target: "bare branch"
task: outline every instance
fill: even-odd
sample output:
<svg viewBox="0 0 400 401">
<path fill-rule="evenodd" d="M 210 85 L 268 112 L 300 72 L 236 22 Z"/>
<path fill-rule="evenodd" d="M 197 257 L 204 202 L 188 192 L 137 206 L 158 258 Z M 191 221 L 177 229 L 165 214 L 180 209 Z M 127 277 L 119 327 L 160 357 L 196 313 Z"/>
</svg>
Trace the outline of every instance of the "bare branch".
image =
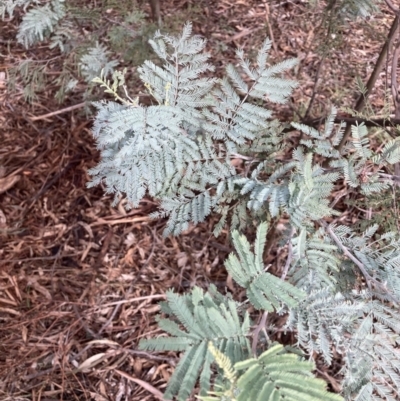
<svg viewBox="0 0 400 401">
<path fill-rule="evenodd" d="M 337 115 L 334 120 L 334 123 L 345 123 L 349 125 L 352 125 L 364 123 L 368 127 L 379 127 L 385 130 L 391 137 L 396 138 L 397 136 L 389 130 L 390 126 L 400 125 L 400 118 L 395 118 L 395 116 L 389 118 L 378 117 L 374 118 L 352 117 Z M 320 117 L 302 121 L 302 124 L 318 129 L 321 124 L 326 120 L 327 116 Z M 291 126 L 284 129 L 283 132 L 289 132 L 295 129 Z"/>
<path fill-rule="evenodd" d="M 392 94 L 395 110 L 395 118 L 400 118 L 400 112 L 399 95 L 397 85 L 397 71 L 398 61 L 400 53 L 400 50 L 399 43 L 397 43 L 393 55 L 392 63 L 391 76 L 391 88 Z"/>
<path fill-rule="evenodd" d="M 83 108 L 86 104 L 86 102 L 84 102 L 58 110 L 44 115 L 32 117 L 29 119 L 32 121 L 36 121 L 49 118 L 50 117 L 61 114 L 71 111 L 81 108 Z"/>
<path fill-rule="evenodd" d="M 355 107 L 356 112 L 360 112 L 364 107 L 368 96 L 371 92 L 382 69 L 385 62 L 386 56 L 399 27 L 400 18 L 397 14 L 393 22 L 386 41 L 382 48 L 377 61 L 374 69 L 368 81 L 366 86 L 367 90 L 366 94 L 360 96 Z M 350 135 L 351 131 L 351 127 L 347 126 L 342 139 L 337 149 L 340 151 L 342 150 Z"/>
<path fill-rule="evenodd" d="M 256 355 L 257 346 L 259 334 L 262 329 L 265 328 L 266 323 L 268 315 L 268 311 L 264 311 L 264 312 L 255 330 L 254 329 L 252 344 L 252 352 L 255 357 Z"/>
<path fill-rule="evenodd" d="M 392 0 L 385 0 L 386 3 L 389 8 L 396 14 L 398 14 L 400 10 L 400 9 L 396 9 L 396 8 L 392 2 L 390 1 Z"/>
<path fill-rule="evenodd" d="M 293 250 L 292 243 L 291 241 L 294 234 L 295 230 L 293 227 L 289 236 L 288 245 L 288 254 L 284 269 L 282 273 L 281 278 L 282 280 L 286 280 L 285 279 L 289 270 L 290 266 L 293 256 Z"/>
<path fill-rule="evenodd" d="M 357 259 L 341 242 L 332 229 L 328 224 L 321 220 L 320 219 L 319 224 L 324 227 L 326 231 L 337 245 L 348 258 L 351 259 L 354 264 L 356 264 L 364 276 L 369 289 L 370 289 L 371 292 L 371 282 L 374 282 L 381 286 L 381 283 L 380 283 L 372 277 L 369 274 L 366 270 L 364 264 Z"/>
</svg>

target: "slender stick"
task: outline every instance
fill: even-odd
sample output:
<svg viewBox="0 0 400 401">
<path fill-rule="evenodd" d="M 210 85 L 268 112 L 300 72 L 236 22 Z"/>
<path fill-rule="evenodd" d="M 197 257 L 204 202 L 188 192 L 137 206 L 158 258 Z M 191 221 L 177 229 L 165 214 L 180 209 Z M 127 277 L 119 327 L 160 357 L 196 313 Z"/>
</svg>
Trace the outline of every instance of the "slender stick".
<svg viewBox="0 0 400 401">
<path fill-rule="evenodd" d="M 324 62 L 326 57 L 325 56 L 320 60 L 315 77 L 314 84 L 312 92 L 312 95 L 305 114 L 303 118 L 303 120 L 307 119 L 311 111 L 317 93 L 317 89 L 319 81 L 319 76 Z"/>
<path fill-rule="evenodd" d="M 400 51 L 399 43 L 398 42 L 393 53 L 392 63 L 391 78 L 391 88 L 394 106 L 395 108 L 395 117 L 396 119 L 400 118 L 400 109 L 399 94 L 397 86 L 397 68 Z"/>
<path fill-rule="evenodd" d="M 321 221 L 318 222 L 322 225 L 333 240 L 346 256 L 355 264 L 356 264 L 364 276 L 369 289 L 371 292 L 371 283 L 372 281 L 377 284 L 378 284 L 381 288 L 382 284 L 369 275 L 369 274 L 365 268 L 364 264 L 357 259 L 341 242 L 332 229 L 328 224 L 321 220 Z"/>
<path fill-rule="evenodd" d="M 31 121 L 36 121 L 57 115 L 65 113 L 71 111 L 81 108 L 85 106 L 86 102 L 82 102 L 82 103 L 77 104 L 69 107 L 49 113 L 44 115 L 33 117 L 30 118 Z"/>
<path fill-rule="evenodd" d="M 378 117 L 372 118 L 354 117 L 350 117 L 338 115 L 334 120 L 335 124 L 345 123 L 349 125 L 359 124 L 364 123 L 365 126 L 370 127 L 377 127 L 381 128 L 387 132 L 392 138 L 396 138 L 397 135 L 389 130 L 396 125 L 400 125 L 400 118 L 394 118 L 394 116 L 389 118 Z M 317 118 L 309 119 L 301 122 L 306 125 L 314 128 L 318 130 L 321 123 L 326 120 L 327 116 Z M 293 131 L 296 128 L 290 126 L 283 129 L 284 134 L 285 133 Z"/>
<path fill-rule="evenodd" d="M 396 14 L 398 14 L 400 10 L 400 9 L 396 9 L 396 8 L 392 2 L 390 1 L 392 0 L 385 0 L 386 3 L 389 8 Z"/>
<path fill-rule="evenodd" d="M 285 279 L 287 275 L 292 261 L 293 255 L 293 249 L 292 242 L 292 238 L 295 232 L 295 230 L 293 227 L 289 236 L 288 245 L 288 254 L 284 269 L 282 274 L 281 277 L 282 280 L 286 280 Z"/>
<path fill-rule="evenodd" d="M 124 372 L 117 369 L 113 370 L 121 376 L 137 384 L 141 387 L 154 395 L 154 397 L 162 401 L 164 398 L 163 393 L 145 381 L 140 379 L 135 378 Z"/>
<path fill-rule="evenodd" d="M 252 352 L 255 357 L 256 355 L 256 354 L 258 339 L 260 331 L 265 328 L 266 323 L 268 315 L 268 311 L 264 311 L 264 312 L 259 323 L 254 331 L 253 335 L 252 348 Z"/>
<path fill-rule="evenodd" d="M 358 100 L 354 109 L 358 112 L 362 111 L 365 105 L 367 98 L 371 92 L 377 80 L 385 62 L 385 59 L 392 42 L 397 32 L 399 25 L 400 18 L 397 14 L 393 22 L 386 41 L 382 48 L 377 61 L 374 69 L 366 85 L 367 91 L 365 95 L 361 95 Z M 342 150 L 350 135 L 352 126 L 348 125 L 345 130 L 343 137 L 337 149 L 340 151 Z"/>
</svg>

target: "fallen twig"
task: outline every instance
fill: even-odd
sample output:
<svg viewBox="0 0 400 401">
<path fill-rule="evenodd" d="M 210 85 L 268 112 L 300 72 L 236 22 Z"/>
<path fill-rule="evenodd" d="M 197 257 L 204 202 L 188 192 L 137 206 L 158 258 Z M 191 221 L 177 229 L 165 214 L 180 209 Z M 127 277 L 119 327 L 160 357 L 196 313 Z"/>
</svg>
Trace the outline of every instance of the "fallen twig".
<svg viewBox="0 0 400 401">
<path fill-rule="evenodd" d="M 58 110 L 44 115 L 33 117 L 30 118 L 31 121 L 36 121 L 44 119 L 57 115 L 61 114 L 78 109 L 84 107 L 86 104 L 86 102 L 84 102 Z"/>
<path fill-rule="evenodd" d="M 159 390 L 152 386 L 148 383 L 142 380 L 133 377 L 128 374 L 117 369 L 114 371 L 123 377 L 137 384 L 154 395 L 154 396 L 160 400 L 164 400 L 163 395 Z"/>
</svg>

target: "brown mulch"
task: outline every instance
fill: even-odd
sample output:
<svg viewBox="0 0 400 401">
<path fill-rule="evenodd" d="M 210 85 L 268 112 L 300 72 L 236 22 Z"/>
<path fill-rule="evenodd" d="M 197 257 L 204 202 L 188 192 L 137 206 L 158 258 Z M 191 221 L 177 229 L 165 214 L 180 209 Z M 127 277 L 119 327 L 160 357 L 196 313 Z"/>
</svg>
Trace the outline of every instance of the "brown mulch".
<svg viewBox="0 0 400 401">
<path fill-rule="evenodd" d="M 159 309 L 158 304 L 169 288 L 182 293 L 196 284 L 205 288 L 213 282 L 223 291 L 227 288 L 235 291 L 223 268 L 223 262 L 231 249 L 226 230 L 218 240 L 210 236 L 212 221 L 191 228 L 178 238 L 162 238 L 165 221 L 150 220 L 147 216 L 157 208 L 151 199 L 144 200 L 140 208 L 126 212 L 122 198 L 116 207 L 111 206 L 113 199 L 100 188 L 87 188 L 88 170 L 96 165 L 99 156 L 90 132 L 92 120 L 78 109 L 44 118 L 33 118 L 82 102 L 77 94 L 60 107 L 53 102 L 51 90 L 44 92 L 31 106 L 25 103 L 20 92 L 9 93 L 6 86 L 7 70 L 26 55 L 20 44 L 8 49 L 6 40 L 14 37 L 16 20 L 1 24 L 0 54 L 4 57 L 0 64 L 0 400 L 144 400 L 156 400 L 165 387 L 177 360 L 174 354 L 152 354 L 136 350 L 140 338 L 161 334 L 153 320 Z M 189 19 L 193 13 L 194 30 L 209 38 L 208 47 L 220 67 L 233 58 L 235 48 L 242 45 L 251 58 L 265 36 L 272 36 L 271 60 L 275 61 L 297 56 L 301 63 L 294 73 L 300 84 L 289 104 L 275 109 L 282 118 L 304 112 L 311 96 L 321 56 L 317 51 L 321 34 L 321 13 L 309 8 L 305 1 L 198 1 L 199 11 L 192 11 L 188 0 L 168 0 L 161 3 L 165 19 L 180 11 Z M 361 23 L 353 22 L 338 32 L 344 37 L 325 62 L 319 73 L 320 86 L 312 115 L 318 116 L 327 112 L 332 104 L 353 106 L 354 102 L 354 79 L 357 73 L 366 82 L 393 16 L 384 13 L 367 21 L 367 28 Z M 387 77 L 383 73 L 371 98 L 378 111 L 381 107 Z M 36 58 L 50 58 L 53 53 L 43 46 Z M 337 381 L 324 370 L 321 374 L 335 388 Z M 272 257 L 270 263 L 277 264 L 276 258 Z"/>
</svg>

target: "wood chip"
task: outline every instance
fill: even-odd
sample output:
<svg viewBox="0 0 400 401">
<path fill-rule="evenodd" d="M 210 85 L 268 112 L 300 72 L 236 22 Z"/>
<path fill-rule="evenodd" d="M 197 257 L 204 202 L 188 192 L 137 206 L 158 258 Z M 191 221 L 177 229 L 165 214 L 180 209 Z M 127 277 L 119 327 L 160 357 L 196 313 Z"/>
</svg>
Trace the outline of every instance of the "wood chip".
<svg viewBox="0 0 400 401">
<path fill-rule="evenodd" d="M 21 176 L 17 175 L 13 175 L 15 176 L 9 176 L 2 178 L 0 178 L 0 194 L 5 192 L 11 188 L 20 180 Z"/>
</svg>

